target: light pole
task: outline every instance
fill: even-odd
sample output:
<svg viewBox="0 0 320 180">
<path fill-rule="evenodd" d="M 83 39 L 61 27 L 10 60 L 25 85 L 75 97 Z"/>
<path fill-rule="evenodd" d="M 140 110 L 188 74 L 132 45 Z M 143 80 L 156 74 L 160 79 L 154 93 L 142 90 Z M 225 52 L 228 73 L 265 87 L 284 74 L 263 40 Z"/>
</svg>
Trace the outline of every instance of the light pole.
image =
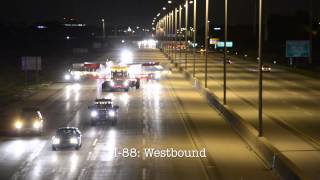
<svg viewBox="0 0 320 180">
<path fill-rule="evenodd" d="M 174 21 L 175 25 L 174 31 L 175 37 L 174 48 L 175 46 L 174 51 L 175 55 L 174 56 L 174 61 L 176 64 L 177 53 L 176 55 L 177 51 L 177 32 L 178 26 L 177 28 L 178 24 L 177 20 L 178 18 L 177 17 L 178 13 L 178 9 L 176 7 L 175 10 L 175 23 Z"/>
<path fill-rule="evenodd" d="M 224 35 L 224 68 L 223 73 L 224 73 L 223 77 L 224 81 L 223 90 L 223 102 L 225 106 L 227 103 L 227 72 L 227 46 L 228 30 L 228 0 L 225 0 L 225 16 Z"/>
<path fill-rule="evenodd" d="M 208 21 L 209 9 L 209 0 L 206 0 L 205 21 L 205 88 L 209 87 L 207 85 L 208 76 L 207 78 L 208 62 L 208 40 L 209 30 L 208 23 L 209 19 Z"/>
<path fill-rule="evenodd" d="M 197 0 L 194 0 L 194 10 L 193 29 L 194 32 L 193 37 L 193 77 L 195 77 L 195 69 L 196 53 L 196 41 L 197 25 Z"/>
<path fill-rule="evenodd" d="M 309 64 L 312 64 L 313 59 L 312 58 L 312 54 L 313 50 L 312 52 L 313 45 L 312 47 L 313 41 L 313 0 L 309 0 L 309 21 L 310 25 L 308 26 L 310 26 L 309 39 Z"/>
<path fill-rule="evenodd" d="M 187 70 L 187 65 L 188 61 L 187 63 L 188 53 L 187 55 L 188 51 L 188 0 L 184 1 L 186 2 L 185 5 L 185 47 L 186 45 L 185 50 L 185 70 Z"/>
<path fill-rule="evenodd" d="M 104 40 L 106 36 L 105 31 L 105 20 L 103 19 L 101 19 L 102 23 L 102 36 Z"/>
<path fill-rule="evenodd" d="M 262 0 L 259 0 L 259 36 L 258 58 L 259 62 L 258 66 L 259 78 L 259 110 L 258 114 L 259 122 L 259 127 L 258 129 L 259 133 L 259 137 L 262 137 L 263 135 L 263 73 L 262 69 L 263 61 L 261 56 L 262 56 L 262 18 Z"/>
<path fill-rule="evenodd" d="M 169 11 L 168 16 L 168 54 L 170 61 L 171 59 L 171 39 L 170 35 L 171 31 L 171 14 Z"/>
<path fill-rule="evenodd" d="M 181 66 L 182 51 L 181 53 L 182 49 L 181 37 L 182 31 L 182 7 L 183 6 L 179 5 L 179 35 L 180 33 L 179 38 L 179 63 Z"/>
</svg>

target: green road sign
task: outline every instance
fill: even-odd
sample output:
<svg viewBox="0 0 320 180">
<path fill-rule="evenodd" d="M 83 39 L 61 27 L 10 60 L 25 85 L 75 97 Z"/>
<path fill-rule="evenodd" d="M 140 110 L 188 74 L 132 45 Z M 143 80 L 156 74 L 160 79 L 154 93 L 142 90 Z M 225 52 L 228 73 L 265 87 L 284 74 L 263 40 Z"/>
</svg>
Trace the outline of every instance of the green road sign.
<svg viewBox="0 0 320 180">
<path fill-rule="evenodd" d="M 300 40 L 292 41 L 294 40 L 289 40 L 287 41 L 286 42 L 286 56 L 287 58 L 304 57 L 309 57 L 310 50 L 310 46 L 309 41 L 305 40 Z"/>
</svg>

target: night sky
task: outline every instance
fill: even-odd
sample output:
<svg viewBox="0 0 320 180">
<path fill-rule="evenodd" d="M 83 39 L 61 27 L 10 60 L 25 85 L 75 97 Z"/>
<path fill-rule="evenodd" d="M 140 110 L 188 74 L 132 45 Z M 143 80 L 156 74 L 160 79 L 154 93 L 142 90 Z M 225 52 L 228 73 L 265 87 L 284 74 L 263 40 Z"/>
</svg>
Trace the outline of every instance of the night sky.
<svg viewBox="0 0 320 180">
<path fill-rule="evenodd" d="M 164 12 L 160 9 L 168 2 L 165 0 L 24 0 L 5 0 L 0 7 L 0 22 L 24 22 L 31 23 L 45 20 L 56 19 L 60 19 L 63 17 L 74 17 L 88 24 L 98 24 L 100 18 L 105 18 L 108 24 L 150 25 L 153 17 L 159 12 Z M 230 24 L 246 24 L 251 23 L 254 12 L 254 0 L 229 0 L 230 8 Z M 307 10 L 308 5 L 306 0 L 268 0 L 268 11 L 272 13 L 288 15 L 294 14 L 298 10 Z M 211 0 L 211 19 L 221 23 L 223 19 L 223 0 Z M 320 4 L 318 0 L 314 0 L 314 10 L 315 16 L 319 17 L 319 8 Z M 204 0 L 200 0 L 199 8 L 204 9 Z"/>
</svg>

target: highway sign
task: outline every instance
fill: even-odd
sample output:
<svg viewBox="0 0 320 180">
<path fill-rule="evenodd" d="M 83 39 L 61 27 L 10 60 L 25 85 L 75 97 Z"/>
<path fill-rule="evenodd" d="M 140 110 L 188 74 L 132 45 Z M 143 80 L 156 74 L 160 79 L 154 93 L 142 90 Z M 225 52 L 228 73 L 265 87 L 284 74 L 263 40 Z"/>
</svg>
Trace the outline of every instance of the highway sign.
<svg viewBox="0 0 320 180">
<path fill-rule="evenodd" d="M 37 57 L 29 56 L 26 56 L 22 57 L 22 70 L 27 71 L 37 71 L 41 70 L 41 57 L 35 56 Z"/>
<path fill-rule="evenodd" d="M 302 57 L 309 57 L 310 50 L 310 46 L 309 41 L 305 40 L 287 40 L 286 43 L 286 56 L 287 58 Z"/>
<path fill-rule="evenodd" d="M 233 42 L 232 41 L 228 41 L 227 43 L 226 41 L 226 47 L 229 48 L 233 47 Z M 221 47 L 219 48 L 224 47 L 225 43 L 223 42 L 218 42 L 217 47 Z"/>
</svg>

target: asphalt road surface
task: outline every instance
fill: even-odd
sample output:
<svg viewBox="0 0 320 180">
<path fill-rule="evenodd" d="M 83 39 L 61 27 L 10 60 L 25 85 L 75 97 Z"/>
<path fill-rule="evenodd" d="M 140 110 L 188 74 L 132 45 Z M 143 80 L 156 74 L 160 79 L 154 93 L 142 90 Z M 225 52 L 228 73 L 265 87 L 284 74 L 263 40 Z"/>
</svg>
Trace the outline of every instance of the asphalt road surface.
<svg viewBox="0 0 320 180">
<path fill-rule="evenodd" d="M 246 180 L 253 179 L 279 179 L 277 175 L 265 166 L 263 162 L 231 128 L 222 118 L 216 110 L 212 109 L 200 95 L 190 85 L 175 68 L 167 75 L 162 77 L 161 81 L 143 81 L 140 90 L 131 89 L 128 93 L 122 92 L 102 93 L 99 87 L 100 82 L 92 81 L 85 81 L 78 84 L 56 83 L 22 102 L 18 102 L 7 107 L 2 111 L 5 122 L 11 122 L 22 107 L 31 106 L 36 106 L 40 108 L 46 121 L 45 132 L 42 137 L 28 136 L 24 137 L 4 136 L 0 137 L 0 179 L 48 179 L 84 179 L 147 180 L 151 179 L 168 180 L 178 179 L 191 180 L 214 179 Z M 118 122 L 114 127 L 107 123 L 94 126 L 90 126 L 88 106 L 98 97 L 108 97 L 113 99 L 114 103 L 120 107 Z M 78 127 L 83 133 L 82 147 L 79 151 L 68 149 L 57 151 L 51 151 L 51 138 L 56 128 L 68 125 Z M 142 150 L 146 148 L 151 148 L 183 150 L 195 149 L 200 150 L 205 149 L 206 157 L 181 158 L 163 157 L 156 158 L 146 157 Z M 168 61 L 159 50 L 135 51 L 134 60 L 139 62 L 153 60 L 168 63 Z M 132 154 L 133 157 L 115 156 L 114 151 L 115 147 L 120 151 L 140 151 L 140 155 Z M 118 52 L 114 52 L 113 56 L 116 57 Z"/>
<path fill-rule="evenodd" d="M 320 127 L 319 119 L 320 93 L 320 85 L 319 80 L 308 76 L 292 72 L 286 68 L 276 65 L 271 65 L 272 71 L 264 73 L 263 102 L 263 106 L 264 136 L 279 150 L 293 162 L 312 179 L 320 179 L 320 151 L 320 135 L 319 131 Z M 233 63 L 227 65 L 227 104 L 241 117 L 255 127 L 258 128 L 258 83 L 257 62 L 241 58 L 243 57 L 232 55 L 227 55 Z M 208 87 L 214 94 L 218 96 L 222 103 L 223 97 L 223 54 L 215 53 L 208 53 Z M 196 53 L 195 76 L 201 80 L 204 85 L 205 54 Z M 188 72 L 193 73 L 193 54 L 188 52 L 187 69 Z M 183 68 L 185 67 L 185 53 L 178 53 L 176 62 L 180 63 Z"/>
</svg>

